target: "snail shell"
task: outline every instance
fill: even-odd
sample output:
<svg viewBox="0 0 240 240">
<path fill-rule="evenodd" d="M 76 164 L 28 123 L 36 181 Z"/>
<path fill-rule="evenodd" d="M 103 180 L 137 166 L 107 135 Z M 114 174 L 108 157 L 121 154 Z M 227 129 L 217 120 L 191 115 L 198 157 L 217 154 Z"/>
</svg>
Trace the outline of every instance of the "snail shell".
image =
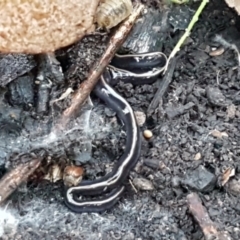
<svg viewBox="0 0 240 240">
<path fill-rule="evenodd" d="M 109 29 L 117 25 L 125 19 L 131 14 L 133 10 L 133 6 L 131 0 L 103 0 L 97 10 L 96 16 L 96 20 L 99 26 L 104 28 Z"/>
</svg>

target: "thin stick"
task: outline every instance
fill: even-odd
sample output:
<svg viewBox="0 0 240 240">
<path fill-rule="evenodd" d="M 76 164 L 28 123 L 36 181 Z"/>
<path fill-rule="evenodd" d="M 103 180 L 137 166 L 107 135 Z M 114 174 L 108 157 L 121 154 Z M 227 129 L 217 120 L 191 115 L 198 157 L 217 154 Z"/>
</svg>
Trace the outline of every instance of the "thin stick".
<svg viewBox="0 0 240 240">
<path fill-rule="evenodd" d="M 187 3 L 190 1 L 188 0 L 171 0 L 172 3 L 181 4 Z"/>
<path fill-rule="evenodd" d="M 170 84 L 171 84 L 173 75 L 175 68 L 177 60 L 177 58 L 175 58 L 170 64 L 168 70 L 161 81 L 157 91 L 155 94 L 153 99 L 149 105 L 148 109 L 147 110 L 147 116 L 151 116 L 154 112 L 155 110 L 161 106 L 163 102 L 163 98 L 166 93 L 168 89 Z"/>
<path fill-rule="evenodd" d="M 191 32 L 192 29 L 197 21 L 198 21 L 199 17 L 206 5 L 209 1 L 210 0 L 202 0 L 202 1 L 198 9 L 194 15 L 186 30 L 185 31 L 184 35 L 182 36 L 172 51 L 169 57 L 168 58 L 164 73 L 165 73 L 168 67 L 170 61 L 176 54 L 180 49 L 182 45 L 189 36 L 190 36 Z"/>
<path fill-rule="evenodd" d="M 39 159 L 34 159 L 27 163 L 23 164 L 19 164 L 16 168 L 5 174 L 3 178 L 1 178 L 0 183 L 0 204 L 2 204 L 7 198 L 11 194 L 18 188 L 20 184 L 26 180 L 39 166 L 41 162 L 41 160 Z"/>
<path fill-rule="evenodd" d="M 95 65 L 90 72 L 88 78 L 80 86 L 72 100 L 71 106 L 64 111 L 62 117 L 60 127 L 65 126 L 69 119 L 71 117 L 80 110 L 80 108 L 84 103 L 98 81 L 102 73 L 105 69 L 115 54 L 118 49 L 123 43 L 130 32 L 131 29 L 144 7 L 142 4 L 138 4 L 134 9 L 133 13 L 121 24 L 119 28 L 111 38 L 105 52 L 99 61 Z"/>
<path fill-rule="evenodd" d="M 230 236 L 229 236 L 228 232 L 218 231 L 218 230 L 215 223 L 211 220 L 206 209 L 202 204 L 201 200 L 197 194 L 195 193 L 191 193 L 187 195 L 187 200 L 190 212 L 201 228 L 205 237 L 205 239 L 227 240 L 231 240 Z"/>
</svg>

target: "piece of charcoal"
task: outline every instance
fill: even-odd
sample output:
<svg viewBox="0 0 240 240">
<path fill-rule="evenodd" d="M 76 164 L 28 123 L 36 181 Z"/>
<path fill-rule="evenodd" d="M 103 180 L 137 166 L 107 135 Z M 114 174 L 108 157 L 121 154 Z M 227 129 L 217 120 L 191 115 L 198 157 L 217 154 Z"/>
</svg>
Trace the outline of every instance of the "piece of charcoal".
<svg viewBox="0 0 240 240">
<path fill-rule="evenodd" d="M 146 158 L 148 159 L 144 159 L 143 162 L 145 165 L 154 169 L 159 169 L 160 167 L 160 163 L 159 159 L 152 159 Z"/>
<path fill-rule="evenodd" d="M 173 118 L 183 114 L 193 107 L 195 104 L 192 102 L 190 102 L 185 105 L 180 106 L 176 108 L 169 107 L 166 109 L 166 113 L 168 117 L 168 118 L 173 119 Z"/>
<path fill-rule="evenodd" d="M 205 130 L 204 128 L 192 122 L 189 122 L 188 125 L 188 129 L 189 127 L 192 131 L 197 132 L 201 134 L 203 134 Z"/>
<path fill-rule="evenodd" d="M 167 21 L 166 17 L 166 13 L 161 12 L 158 10 L 150 9 L 150 7 L 144 15 L 137 21 L 131 32 L 126 40 L 123 44 L 121 50 L 129 52 L 140 53 L 144 53 L 154 51 L 162 51 L 162 46 L 166 36 L 165 31 L 169 28 Z"/>
<path fill-rule="evenodd" d="M 30 106 L 33 106 L 34 100 L 34 86 L 33 81 L 34 83 L 34 78 L 32 74 L 26 74 L 26 75 L 19 77 L 15 80 L 8 84 L 8 87 L 9 91 L 7 95 L 9 96 L 8 100 L 10 103 L 10 104 L 18 106 L 23 106 L 24 109 L 28 109 L 32 107 Z"/>
<path fill-rule="evenodd" d="M 237 28 L 235 24 L 234 26 L 232 26 L 222 29 L 219 31 L 215 33 L 210 37 L 210 41 L 212 44 L 212 45 L 216 44 L 220 44 L 220 46 L 221 46 L 235 50 L 236 47 L 236 50 L 240 48 L 240 42 L 239 38 L 240 36 L 240 32 Z"/>
<path fill-rule="evenodd" d="M 81 143 L 77 142 L 73 143 L 68 147 L 67 151 L 67 155 L 74 161 L 82 164 L 88 162 L 91 158 L 92 146 L 91 141 L 90 141 L 86 139 L 85 141 L 81 141 Z M 75 138 L 77 137 L 76 135 Z"/>
<path fill-rule="evenodd" d="M 54 54 L 50 53 L 46 53 L 48 54 L 41 54 L 36 57 L 37 62 L 38 66 L 37 80 L 42 81 L 43 81 L 46 79 L 48 79 L 58 85 L 64 83 L 64 77 L 60 63 L 56 58 Z"/>
<path fill-rule="evenodd" d="M 11 107 L 7 106 L 3 103 L 1 103 L 0 106 L 0 165 L 5 164 L 9 157 L 11 153 L 13 148 L 18 148 L 18 143 L 16 140 L 21 134 L 22 128 L 22 124 L 24 117 L 21 110 Z"/>
<path fill-rule="evenodd" d="M 52 54 L 48 53 L 47 55 L 46 53 L 47 63 L 48 63 L 47 66 L 48 71 L 51 73 L 53 81 L 57 84 L 61 84 L 64 83 L 64 76 L 62 70 L 62 68 L 60 64 L 56 58 L 54 54 Z"/>
<path fill-rule="evenodd" d="M 213 190 L 217 182 L 217 177 L 212 173 L 207 170 L 204 166 L 200 165 L 199 167 L 189 174 L 186 175 L 185 179 L 181 181 L 181 183 L 184 187 L 196 190 L 197 191 L 207 193 L 205 192 L 209 192 Z"/>
<path fill-rule="evenodd" d="M 154 96 L 154 97 L 148 107 L 147 111 L 147 115 L 150 116 L 151 116 L 156 109 L 156 108 L 160 108 L 161 105 L 162 107 L 163 102 L 163 98 L 169 88 L 169 86 L 173 79 L 173 75 L 177 62 L 177 58 L 174 58 L 170 63 L 168 67 L 168 70 L 161 81 L 157 91 Z"/>
<path fill-rule="evenodd" d="M 0 86 L 5 86 L 12 81 L 18 77 L 30 71 L 36 66 L 36 62 L 33 55 L 21 54 L 1 54 L 0 57 Z"/>
<path fill-rule="evenodd" d="M 47 112 L 49 108 L 50 92 L 51 84 L 47 84 L 49 83 L 45 81 L 42 82 L 41 81 L 38 87 L 37 98 L 37 105 L 36 110 L 37 108 L 37 113 L 41 113 L 43 114 L 47 113 Z"/>
<path fill-rule="evenodd" d="M 209 102 L 210 103 L 214 106 L 223 107 L 228 105 L 227 101 L 225 97 L 222 93 L 219 88 L 208 86 L 210 87 L 207 87 L 206 91 L 206 95 Z"/>
<path fill-rule="evenodd" d="M 185 30 L 188 26 L 189 22 L 190 22 L 193 15 L 194 15 L 195 11 L 189 8 L 189 6 L 185 5 L 181 5 L 174 8 L 173 9 L 170 13 L 169 16 L 169 23 L 174 27 L 174 31 L 179 30 Z"/>
</svg>

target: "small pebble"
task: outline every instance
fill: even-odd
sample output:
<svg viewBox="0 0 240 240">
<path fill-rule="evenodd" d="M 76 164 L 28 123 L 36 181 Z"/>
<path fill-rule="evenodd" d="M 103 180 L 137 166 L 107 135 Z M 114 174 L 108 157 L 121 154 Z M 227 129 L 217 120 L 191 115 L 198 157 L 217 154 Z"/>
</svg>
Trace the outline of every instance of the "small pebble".
<svg viewBox="0 0 240 240">
<path fill-rule="evenodd" d="M 228 118 L 233 119 L 235 117 L 236 113 L 236 106 L 233 104 L 232 104 L 228 106 L 227 109 L 227 116 Z"/>
<path fill-rule="evenodd" d="M 181 179 L 177 176 L 174 176 L 172 179 L 172 187 L 175 188 L 179 187 L 181 183 Z"/>
<path fill-rule="evenodd" d="M 153 134 L 152 131 L 148 130 L 144 130 L 143 134 L 146 139 L 148 139 L 152 138 Z"/>
<path fill-rule="evenodd" d="M 212 191 L 215 187 L 217 182 L 217 177 L 207 169 L 203 166 L 200 165 L 199 167 L 188 174 L 186 174 L 185 179 L 184 178 L 181 182 L 181 184 L 188 188 L 192 189 L 196 191 L 207 193 Z"/>
<path fill-rule="evenodd" d="M 159 159 L 150 159 L 146 158 L 148 159 L 144 159 L 143 162 L 145 165 L 154 169 L 159 169 L 160 163 Z"/>
<path fill-rule="evenodd" d="M 233 179 L 228 182 L 227 183 L 225 187 L 226 190 L 232 194 L 239 197 L 240 195 L 240 180 L 234 179 Z"/>
<path fill-rule="evenodd" d="M 123 237 L 122 240 L 134 240 L 135 239 L 135 235 L 131 232 L 127 232 Z"/>
<path fill-rule="evenodd" d="M 221 107 L 225 106 L 225 107 L 227 106 L 227 102 L 226 98 L 223 94 L 220 89 L 215 87 L 214 87 L 211 86 L 207 87 L 206 91 L 206 95 L 209 102 L 211 104 L 214 106 Z"/>
<path fill-rule="evenodd" d="M 194 159 L 195 160 L 197 161 L 201 159 L 201 153 L 198 152 L 195 156 Z"/>
<path fill-rule="evenodd" d="M 144 178 L 134 178 L 133 181 L 134 186 L 138 189 L 143 190 L 153 190 L 154 188 L 152 182 Z"/>
<path fill-rule="evenodd" d="M 146 114 L 140 111 L 136 111 L 134 112 L 136 119 L 136 120 L 139 126 L 142 127 L 146 121 Z"/>
</svg>

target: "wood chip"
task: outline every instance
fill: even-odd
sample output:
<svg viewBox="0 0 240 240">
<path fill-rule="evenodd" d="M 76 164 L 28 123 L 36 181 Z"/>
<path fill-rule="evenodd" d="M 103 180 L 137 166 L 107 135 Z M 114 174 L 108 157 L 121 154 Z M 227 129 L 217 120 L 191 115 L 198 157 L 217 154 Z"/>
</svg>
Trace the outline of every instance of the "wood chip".
<svg viewBox="0 0 240 240">
<path fill-rule="evenodd" d="M 223 47 L 219 47 L 221 48 L 217 48 L 217 49 L 210 52 L 209 55 L 214 57 L 215 56 L 219 56 L 223 54 L 225 50 Z"/>
<path fill-rule="evenodd" d="M 51 182 L 56 182 L 62 179 L 63 174 L 61 170 L 59 165 L 55 164 L 56 165 L 52 165 L 49 170 L 49 171 L 44 177 L 45 180 L 49 180 Z"/>
<path fill-rule="evenodd" d="M 235 176 L 235 169 L 233 168 L 228 168 L 228 170 L 227 168 L 219 178 L 219 182 L 220 186 L 224 186 L 229 180 L 231 177 Z"/>
<path fill-rule="evenodd" d="M 210 133 L 211 135 L 217 138 L 221 138 L 220 139 L 224 137 L 228 137 L 228 134 L 225 132 L 219 132 L 221 131 L 214 129 L 216 130 L 212 130 Z"/>
</svg>

